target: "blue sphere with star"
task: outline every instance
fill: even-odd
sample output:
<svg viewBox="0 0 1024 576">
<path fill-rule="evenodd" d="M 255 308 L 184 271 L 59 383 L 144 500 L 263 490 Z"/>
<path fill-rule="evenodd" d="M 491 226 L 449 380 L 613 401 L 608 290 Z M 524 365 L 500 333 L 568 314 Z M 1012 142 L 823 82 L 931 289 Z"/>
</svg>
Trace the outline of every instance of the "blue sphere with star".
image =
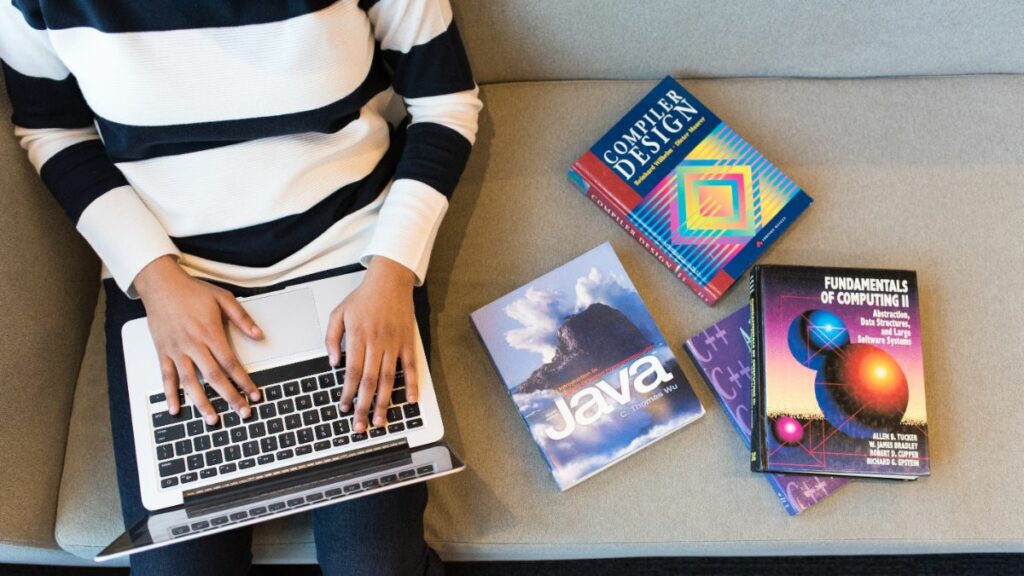
<svg viewBox="0 0 1024 576">
<path fill-rule="evenodd" d="M 792 354 L 802 365 L 815 370 L 819 369 L 824 363 L 825 359 L 850 342 L 849 332 L 844 321 L 837 315 L 827 310 L 814 309 L 805 311 L 795 318 L 791 324 L 787 337 L 789 347 Z"/>
</svg>

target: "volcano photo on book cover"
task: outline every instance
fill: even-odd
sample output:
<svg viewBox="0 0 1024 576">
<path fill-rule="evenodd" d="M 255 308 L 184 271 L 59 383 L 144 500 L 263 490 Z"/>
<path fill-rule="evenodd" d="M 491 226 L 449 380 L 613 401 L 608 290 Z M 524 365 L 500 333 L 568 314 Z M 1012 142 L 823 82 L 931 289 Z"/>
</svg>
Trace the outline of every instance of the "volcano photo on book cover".
<svg viewBox="0 0 1024 576">
<path fill-rule="evenodd" d="M 472 320 L 510 394 L 562 491 L 699 418 L 704 412 L 665 340 L 610 245 L 606 243 L 471 314 Z"/>
</svg>

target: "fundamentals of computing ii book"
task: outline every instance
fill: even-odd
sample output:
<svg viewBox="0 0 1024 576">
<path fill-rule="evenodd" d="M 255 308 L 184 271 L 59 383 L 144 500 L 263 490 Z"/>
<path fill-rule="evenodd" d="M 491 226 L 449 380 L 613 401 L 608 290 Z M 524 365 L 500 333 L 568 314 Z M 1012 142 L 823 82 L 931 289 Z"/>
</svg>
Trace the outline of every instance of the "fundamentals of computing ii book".
<svg viewBox="0 0 1024 576">
<path fill-rule="evenodd" d="M 606 243 L 472 313 L 471 318 L 505 386 L 548 465 L 560 489 L 565 490 L 696 420 L 705 413 L 665 340 L 610 245 Z"/>
<path fill-rule="evenodd" d="M 750 391 L 751 379 L 750 360 L 750 307 L 743 307 L 685 342 L 687 350 L 729 419 L 740 435 L 749 451 L 750 445 Z M 850 480 L 839 477 L 784 474 L 766 474 L 766 478 L 789 514 L 796 515 L 814 505 L 846 484 Z M 740 461 L 745 466 L 745 457 Z"/>
<path fill-rule="evenodd" d="M 709 305 L 713 305 L 757 258 L 811 203 L 810 197 L 673 78 L 667 77 L 642 99 L 599 140 L 575 162 L 569 171 L 570 180 Z"/>
<path fill-rule="evenodd" d="M 752 469 L 756 471 L 910 479 L 929 474 L 929 435 L 925 404 L 925 389 L 917 277 L 914 271 L 791 266 L 755 266 L 751 274 L 751 308 L 753 385 L 751 397 L 752 431 Z"/>
</svg>

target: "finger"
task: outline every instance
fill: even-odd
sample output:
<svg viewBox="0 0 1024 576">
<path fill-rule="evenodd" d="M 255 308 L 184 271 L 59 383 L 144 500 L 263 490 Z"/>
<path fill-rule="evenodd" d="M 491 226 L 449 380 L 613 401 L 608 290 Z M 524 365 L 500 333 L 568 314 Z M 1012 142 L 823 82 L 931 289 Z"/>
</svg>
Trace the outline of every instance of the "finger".
<svg viewBox="0 0 1024 576">
<path fill-rule="evenodd" d="M 406 398 L 409 403 L 414 403 L 418 402 L 419 383 L 419 376 L 416 349 L 413 347 L 408 347 L 403 352 L 401 358 L 403 373 L 403 379 L 405 383 L 406 391 Z"/>
<path fill-rule="evenodd" d="M 362 345 L 362 340 L 351 333 L 350 333 L 346 339 L 345 362 L 346 364 L 345 375 L 342 394 L 340 402 L 342 412 L 347 413 L 351 410 L 353 399 L 357 393 L 363 370 L 364 355 L 365 351 Z"/>
<path fill-rule="evenodd" d="M 160 359 L 163 387 L 169 413 L 173 415 L 177 415 L 180 408 L 179 395 L 178 397 L 179 389 L 178 374 L 173 361 L 168 356 L 162 356 Z"/>
<path fill-rule="evenodd" d="M 388 353 L 384 353 L 382 357 L 379 380 L 377 386 L 373 414 L 373 425 L 376 427 L 383 427 L 387 425 L 387 412 L 391 403 L 391 394 L 394 384 L 397 359 L 397 355 Z"/>
<path fill-rule="evenodd" d="M 373 403 L 374 395 L 378 383 L 382 358 L 382 353 L 368 346 L 365 352 L 362 375 L 360 379 L 358 397 L 356 401 L 354 421 L 354 428 L 356 432 L 364 432 L 369 428 L 368 414 Z"/>
<path fill-rule="evenodd" d="M 336 368 L 340 362 L 340 343 L 344 333 L 344 314 L 340 306 L 331 313 L 329 323 L 325 340 L 325 344 L 331 366 Z"/>
<path fill-rule="evenodd" d="M 216 361 L 208 349 L 194 351 L 192 356 L 204 378 L 220 395 L 238 415 L 245 419 L 251 415 L 251 410 L 245 398 L 240 394 L 223 369 Z"/>
<path fill-rule="evenodd" d="M 238 388 L 242 390 L 252 402 L 258 402 L 261 397 L 260 391 L 244 368 L 227 341 L 226 336 L 215 340 L 210 346 L 210 350 L 216 361 Z"/>
<path fill-rule="evenodd" d="M 218 422 L 218 415 L 206 396 L 205 391 L 196 376 L 195 364 L 186 356 L 181 356 L 177 362 L 177 366 L 179 375 L 186 393 L 207 424 L 212 426 Z"/>
<path fill-rule="evenodd" d="M 218 295 L 218 301 L 225 317 L 245 334 L 251 338 L 255 339 L 259 339 L 263 338 L 264 334 L 260 328 L 237 300 L 229 292 L 223 292 Z"/>
</svg>

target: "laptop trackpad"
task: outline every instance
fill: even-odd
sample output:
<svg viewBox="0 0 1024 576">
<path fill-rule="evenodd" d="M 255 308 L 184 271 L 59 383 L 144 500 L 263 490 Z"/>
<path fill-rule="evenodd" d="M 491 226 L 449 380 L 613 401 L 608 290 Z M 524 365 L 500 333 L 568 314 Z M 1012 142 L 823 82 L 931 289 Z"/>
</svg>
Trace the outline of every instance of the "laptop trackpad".
<svg viewBox="0 0 1024 576">
<path fill-rule="evenodd" d="M 228 337 L 240 361 L 247 366 L 285 358 L 315 349 L 323 349 L 323 343 L 314 296 L 311 287 L 274 293 L 245 300 L 241 303 L 265 334 L 263 340 L 255 340 L 246 336 L 233 325 L 229 325 Z"/>
</svg>

